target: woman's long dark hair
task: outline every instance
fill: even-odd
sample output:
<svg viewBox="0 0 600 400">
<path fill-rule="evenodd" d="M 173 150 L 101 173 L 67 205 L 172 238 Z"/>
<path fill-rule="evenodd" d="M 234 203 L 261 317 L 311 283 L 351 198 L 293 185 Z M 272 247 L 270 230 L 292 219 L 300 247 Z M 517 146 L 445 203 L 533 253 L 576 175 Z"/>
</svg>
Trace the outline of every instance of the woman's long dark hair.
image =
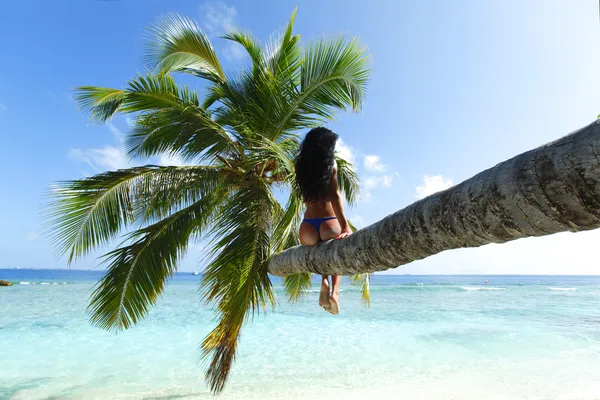
<svg viewBox="0 0 600 400">
<path fill-rule="evenodd" d="M 323 127 L 318 127 L 309 131 L 301 145 L 299 154 L 297 156 L 295 162 L 296 183 L 298 189 L 302 195 L 304 202 L 308 203 L 316 201 L 327 201 L 329 186 L 333 173 L 335 144 L 339 136 L 330 130 Z"/>
</svg>

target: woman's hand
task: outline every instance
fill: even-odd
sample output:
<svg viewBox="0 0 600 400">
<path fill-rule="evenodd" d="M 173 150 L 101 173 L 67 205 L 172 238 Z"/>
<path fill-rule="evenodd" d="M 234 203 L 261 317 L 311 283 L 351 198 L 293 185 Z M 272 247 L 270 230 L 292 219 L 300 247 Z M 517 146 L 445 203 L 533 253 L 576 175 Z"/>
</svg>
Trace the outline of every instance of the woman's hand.
<svg viewBox="0 0 600 400">
<path fill-rule="evenodd" d="M 340 234 L 336 239 L 342 239 L 352 234 L 352 231 L 350 227 L 348 226 L 344 227 L 346 228 L 342 228 L 342 230 Z"/>
</svg>

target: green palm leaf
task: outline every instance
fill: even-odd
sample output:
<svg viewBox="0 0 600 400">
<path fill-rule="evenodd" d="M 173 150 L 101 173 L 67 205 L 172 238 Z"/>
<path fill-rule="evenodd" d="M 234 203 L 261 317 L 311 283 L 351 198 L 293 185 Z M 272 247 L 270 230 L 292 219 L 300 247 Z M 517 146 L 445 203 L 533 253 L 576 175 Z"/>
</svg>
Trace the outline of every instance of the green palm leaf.
<svg viewBox="0 0 600 400">
<path fill-rule="evenodd" d="M 193 112 L 183 112 L 177 108 L 168 108 L 146 113 L 137 117 L 135 126 L 126 139 L 126 145 L 129 155 L 136 158 L 144 158 L 167 153 L 167 154 L 180 156 L 184 161 L 195 161 L 199 162 L 225 152 L 241 152 L 240 146 L 236 144 L 223 128 L 216 123 L 205 113 L 201 111 Z"/>
<path fill-rule="evenodd" d="M 301 69 L 300 87 L 279 123 L 274 136 L 278 137 L 283 131 L 298 129 L 332 120 L 336 110 L 350 108 L 356 111 L 360 110 L 366 95 L 366 88 L 368 81 L 370 61 L 369 57 L 365 55 L 364 49 L 356 39 L 348 41 L 341 37 L 331 41 L 323 39 L 315 42 L 306 48 Z"/>
<path fill-rule="evenodd" d="M 197 94 L 186 87 L 179 87 L 171 76 L 163 74 L 148 74 L 144 76 L 140 75 L 128 82 L 128 88 L 124 90 L 111 89 L 89 86 L 83 86 L 75 88 L 75 100 L 85 112 L 90 112 L 93 118 L 100 122 L 108 120 L 117 112 L 129 113 L 175 107 L 183 111 L 187 110 L 192 111 L 198 107 L 198 101 Z"/>
<path fill-rule="evenodd" d="M 135 207 L 136 220 L 142 223 L 156 222 L 197 202 L 204 197 L 210 195 L 223 187 L 230 187 L 235 177 L 228 171 L 217 166 L 183 166 L 181 167 L 160 167 L 161 173 L 153 176 L 151 180 L 144 181 L 138 186 Z"/>
<path fill-rule="evenodd" d="M 171 215 L 152 225 L 134 232 L 128 238 L 132 243 L 116 249 L 105 256 L 105 261 L 108 265 L 107 272 L 93 292 L 88 309 L 91 315 L 90 319 L 93 324 L 107 330 L 119 330 L 126 329 L 134 324 L 148 312 L 148 308 L 153 305 L 162 291 L 167 280 L 176 270 L 177 262 L 185 252 L 191 235 L 200 235 L 202 231 L 209 223 L 223 196 L 224 190 L 217 190 L 190 206 Z"/>
<path fill-rule="evenodd" d="M 106 243 L 117 235 L 119 231 L 134 221 L 134 209 L 133 202 L 137 194 L 136 186 L 144 179 L 149 179 L 160 170 L 155 167 L 147 166 L 105 173 L 81 180 L 61 182 L 51 190 L 52 201 L 47 208 L 45 216 L 46 220 L 46 229 L 50 232 L 50 237 L 60 254 L 69 253 L 68 263 L 86 254 L 94 248 Z"/>
<path fill-rule="evenodd" d="M 261 46 L 259 41 L 253 37 L 251 33 L 247 31 L 240 29 L 230 29 L 223 37 L 224 39 L 232 41 L 240 44 L 246 51 L 250 57 L 254 68 L 258 68 L 260 69 L 263 63 L 263 54 Z"/>
<path fill-rule="evenodd" d="M 361 302 L 365 303 L 368 306 L 370 306 L 370 274 L 366 273 L 350 276 L 350 281 L 352 285 L 357 287 L 361 292 Z"/>
<path fill-rule="evenodd" d="M 339 190 L 341 191 L 349 205 L 354 205 L 359 196 L 360 192 L 359 179 L 351 164 L 343 158 L 336 156 L 337 174 Z"/>
<path fill-rule="evenodd" d="M 158 71 L 169 72 L 173 71 L 189 73 L 212 81 L 219 82 L 224 80 L 225 76 L 217 56 L 208 38 L 197 23 L 191 19 L 175 14 L 168 14 L 157 19 L 153 28 L 149 30 L 151 38 L 147 48 L 146 63 Z"/>
<path fill-rule="evenodd" d="M 241 328 L 249 316 L 253 315 L 261 309 L 266 310 L 267 305 L 275 306 L 275 296 L 266 271 L 268 259 L 271 253 L 269 232 L 273 210 L 276 202 L 267 186 L 254 182 L 231 196 L 215 224 L 213 235 L 219 239 L 215 241 L 213 248 L 214 258 L 205 269 L 202 284 L 204 291 L 204 297 L 207 302 L 216 302 L 220 318 L 218 325 L 205 339 L 202 344 L 204 358 L 212 357 L 207 370 L 206 376 L 212 391 L 219 392 L 223 389 L 234 359 Z"/>
<path fill-rule="evenodd" d="M 266 56 L 266 65 L 273 76 L 284 75 L 281 81 L 287 84 L 296 84 L 299 82 L 295 79 L 295 72 L 300 70 L 300 63 L 301 53 L 298 47 L 299 35 L 293 35 L 293 29 L 297 10 L 296 8 L 293 12 L 286 28 L 282 35 L 278 34 L 272 36 L 265 52 Z"/>
<path fill-rule="evenodd" d="M 226 151 L 240 151 L 226 131 L 209 116 L 199 105 L 197 94 L 186 87 L 179 87 L 171 76 L 163 74 L 149 74 L 145 76 L 139 76 L 129 82 L 129 88 L 113 96 L 113 102 L 119 105 L 107 106 L 110 97 L 103 96 L 109 89 L 89 87 L 77 87 L 77 98 L 82 108 L 91 111 L 97 120 L 110 118 L 108 111 L 128 113 L 143 112 L 137 117 L 135 128 L 126 140 L 129 154 L 134 157 L 147 157 L 167 153 L 176 154 L 187 160 L 198 157 L 208 149 L 211 150 L 205 156 L 209 156 Z"/>
<path fill-rule="evenodd" d="M 329 117 L 330 113 L 324 113 L 326 106 L 331 106 L 339 109 L 351 106 L 354 111 L 358 111 L 364 102 L 368 80 L 370 59 L 364 53 L 364 49 L 356 39 L 349 41 L 340 36 L 337 40 L 329 41 L 323 39 L 314 43 L 307 48 L 304 56 L 306 61 L 302 65 L 301 88 L 305 105 L 322 101 L 321 106 L 313 108 L 316 113 Z"/>
<path fill-rule="evenodd" d="M 196 92 L 190 90 L 186 87 L 180 88 L 171 76 L 162 73 L 156 74 L 139 75 L 135 78 L 129 81 L 129 86 L 121 112 L 137 112 L 175 107 L 183 111 L 187 110 L 191 112 L 195 111 L 198 107 L 198 98 Z"/>
<path fill-rule="evenodd" d="M 349 277 L 351 284 L 359 289 L 361 293 L 361 302 L 365 304 L 370 307 L 370 273 L 360 274 L 354 275 Z M 354 233 L 358 230 L 350 221 L 348 221 L 351 228 Z"/>
<path fill-rule="evenodd" d="M 115 113 L 118 112 L 126 95 L 125 91 L 121 90 L 88 86 L 82 86 L 77 88 L 76 89 L 75 100 L 80 106 L 82 110 L 91 114 L 90 119 L 101 123 L 110 120 Z"/>
<path fill-rule="evenodd" d="M 298 302 L 305 297 L 308 291 L 312 285 L 311 279 L 312 273 L 299 273 L 284 277 L 284 288 L 285 292 L 288 296 L 290 303 L 294 304 Z"/>
</svg>

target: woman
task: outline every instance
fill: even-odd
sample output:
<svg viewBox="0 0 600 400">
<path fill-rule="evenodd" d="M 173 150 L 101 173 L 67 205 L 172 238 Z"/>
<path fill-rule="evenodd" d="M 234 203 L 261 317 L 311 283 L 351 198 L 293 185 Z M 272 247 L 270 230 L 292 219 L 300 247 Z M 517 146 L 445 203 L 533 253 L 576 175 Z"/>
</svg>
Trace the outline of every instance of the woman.
<svg viewBox="0 0 600 400">
<path fill-rule="evenodd" d="M 301 145 L 300 151 L 296 159 L 295 167 L 296 175 L 296 183 L 306 205 L 306 209 L 299 233 L 301 244 L 312 247 L 321 241 L 332 239 L 341 239 L 353 233 L 344 214 L 341 197 L 338 189 L 337 168 L 334 159 L 334 150 L 338 135 L 323 127 L 310 130 Z M 332 276 L 331 289 L 327 275 L 322 275 L 322 282 L 319 299 L 319 305 L 332 314 L 339 314 L 339 290 L 342 276 Z"/>
</svg>

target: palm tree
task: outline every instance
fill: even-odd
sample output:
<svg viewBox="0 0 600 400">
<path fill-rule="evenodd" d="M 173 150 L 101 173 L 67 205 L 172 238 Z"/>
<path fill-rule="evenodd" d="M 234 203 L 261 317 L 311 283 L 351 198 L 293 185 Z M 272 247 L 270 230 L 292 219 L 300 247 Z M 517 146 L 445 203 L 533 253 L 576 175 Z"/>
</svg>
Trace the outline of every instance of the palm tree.
<svg viewBox="0 0 600 400">
<path fill-rule="evenodd" d="M 333 119 L 338 110 L 359 110 L 364 101 L 369 72 L 369 57 L 356 39 L 323 39 L 301 46 L 298 35 L 293 34 L 295 11 L 282 34 L 273 36 L 264 49 L 250 33 L 237 29 L 227 32 L 224 38 L 240 44 L 249 54 L 251 67 L 234 75 L 225 73 L 207 37 L 196 22 L 174 14 L 161 17 L 152 29 L 146 62 L 150 72 L 130 80 L 124 90 L 87 86 L 77 88 L 77 102 L 99 124 L 109 120 L 117 113 L 135 113 L 135 125 L 126 139 L 128 154 L 137 160 L 163 154 L 178 155 L 191 166 L 164 166 L 148 165 L 103 173 L 89 178 L 59 183 L 53 190 L 53 203 L 48 214 L 51 237 L 60 252 L 68 255 L 69 263 L 122 234 L 123 243 L 103 257 L 107 270 L 91 296 L 89 308 L 91 322 L 104 329 L 117 331 L 128 328 L 145 316 L 175 271 L 190 242 L 198 239 L 211 245 L 201 283 L 204 299 L 216 305 L 219 322 L 202 343 L 203 355 L 209 361 L 206 377 L 212 392 L 219 392 L 223 389 L 234 359 L 242 326 L 249 317 L 276 304 L 276 296 L 267 272 L 267 262 L 270 256 L 298 243 L 297 235 L 303 203 L 292 186 L 294 179 L 293 159 L 299 145 L 298 133 Z M 352 204 L 357 196 L 357 177 L 348 161 L 337 158 L 340 187 L 348 203 Z M 284 285 L 291 301 L 296 301 L 310 284 L 310 272 L 286 277 Z M 194 90 L 176 83 L 173 76 L 177 72 L 200 78 L 208 86 L 202 100 Z M 272 188 L 286 189 L 290 194 L 285 205 L 278 203 Z M 353 281 L 364 286 L 364 298 L 368 300 L 368 278 L 358 275 Z"/>
<path fill-rule="evenodd" d="M 313 248 L 291 248 L 269 259 L 269 272 L 280 276 L 310 272 L 341 275 L 376 272 L 406 264 L 446 250 L 468 247 L 476 247 L 490 243 L 501 243 L 525 237 L 543 236 L 565 231 L 576 232 L 600 228 L 600 121 L 594 121 L 590 125 L 551 143 L 517 156 L 482 172 L 454 187 L 432 195 L 390 215 L 378 222 L 361 230 L 345 240 L 329 242 Z"/>
</svg>

